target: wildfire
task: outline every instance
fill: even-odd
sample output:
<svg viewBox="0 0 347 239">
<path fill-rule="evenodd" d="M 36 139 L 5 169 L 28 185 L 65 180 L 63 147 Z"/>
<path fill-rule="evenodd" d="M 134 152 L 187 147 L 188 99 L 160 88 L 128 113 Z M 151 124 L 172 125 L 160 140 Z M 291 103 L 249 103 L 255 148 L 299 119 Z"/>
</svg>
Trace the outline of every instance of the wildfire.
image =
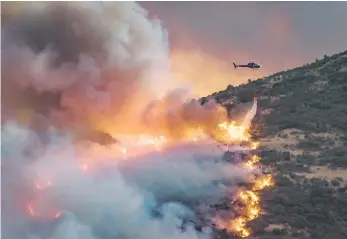
<svg viewBox="0 0 347 239">
<path fill-rule="evenodd" d="M 27 209 L 26 209 L 28 213 L 31 217 L 37 217 L 54 218 L 56 219 L 60 217 L 61 216 L 61 212 L 59 211 L 54 211 L 56 212 L 49 210 L 42 210 L 42 208 L 38 207 L 39 210 L 37 212 L 34 208 L 34 206 L 32 202 L 31 202 L 27 204 Z M 38 206 L 37 204 L 36 206 Z"/>
<path fill-rule="evenodd" d="M 242 237 L 247 237 L 251 234 L 251 230 L 247 228 L 246 227 L 247 222 L 248 222 L 247 218 L 243 217 L 238 217 L 228 222 L 227 228 Z"/>
<path fill-rule="evenodd" d="M 239 196 L 240 197 L 240 201 L 245 205 L 246 209 L 246 216 L 248 220 L 252 220 L 256 218 L 260 215 L 260 211 L 259 198 L 253 191 L 242 191 Z"/>
<path fill-rule="evenodd" d="M 247 223 L 259 217 L 261 213 L 260 199 L 257 193 L 257 191 L 263 190 L 264 188 L 269 187 L 274 185 L 274 181 L 271 175 L 266 175 L 258 178 L 253 174 L 250 179 L 252 183 L 251 189 L 246 189 L 239 191 L 234 202 L 239 202 L 244 206 L 240 207 L 236 206 L 233 208 L 241 215 L 237 217 L 230 219 L 225 222 L 220 222 L 218 226 L 223 227 L 229 231 L 234 233 L 239 236 L 244 238 L 251 235 L 251 229 L 247 227 Z M 260 160 L 260 157 L 254 154 L 250 159 L 243 164 L 244 167 L 252 170 L 256 167 Z M 250 148 L 254 149 L 258 147 L 259 143 L 252 142 Z"/>
<path fill-rule="evenodd" d="M 251 159 L 249 161 L 245 162 L 243 166 L 246 168 L 250 169 L 254 169 L 256 165 L 260 160 L 260 157 L 256 155 L 253 155 Z"/>
<path fill-rule="evenodd" d="M 246 237 L 250 236 L 252 232 L 248 225 L 249 222 L 259 217 L 262 211 L 260 203 L 259 191 L 274 185 L 274 181 L 271 175 L 267 175 L 257 178 L 255 174 L 250 177 L 251 187 L 240 190 L 236 195 L 236 199 L 232 202 L 237 202 L 239 206 L 233 205 L 238 216 L 227 220 L 219 220 L 216 226 L 221 227 L 241 237 Z M 161 135 L 155 136 L 147 134 L 133 137 L 129 136 L 126 140 L 120 140 L 120 145 L 114 145 L 108 148 L 95 148 L 96 154 L 100 156 L 104 153 L 113 155 L 119 153 L 119 158 L 128 159 L 135 155 L 153 151 L 160 151 L 169 145 L 174 143 L 172 138 Z M 242 125 L 238 125 L 233 121 L 231 122 L 224 122 L 216 126 L 218 132 L 216 136 L 215 140 L 222 141 L 228 145 L 236 143 L 246 144 L 245 149 L 253 150 L 259 147 L 259 142 L 252 142 L 248 127 Z M 47 210 L 43 210 L 39 204 L 35 204 L 37 207 L 35 212 L 34 205 L 31 201 L 27 206 L 27 213 L 33 217 L 42 216 L 44 211 L 45 216 L 49 215 L 49 218 L 59 218 L 61 214 L 60 211 L 50 211 L 47 215 Z M 196 131 L 193 127 L 182 141 L 194 142 L 206 139 L 209 134 L 199 127 Z M 250 170 L 254 170 L 258 165 L 260 161 L 260 157 L 256 155 L 252 155 L 242 166 Z M 91 162 L 80 162 L 78 166 L 83 172 L 87 172 L 93 169 L 97 162 Z M 45 183 L 35 183 L 35 187 L 41 191 L 53 184 L 50 180 Z M 104 157 L 98 157 L 102 159 Z"/>
<path fill-rule="evenodd" d="M 259 142 L 252 142 L 251 145 L 251 149 L 254 150 L 258 148 L 259 144 Z"/>
<path fill-rule="evenodd" d="M 118 149 L 121 157 L 124 161 L 132 156 L 135 156 L 147 153 L 153 151 L 159 151 L 163 149 L 163 148 L 167 143 L 167 139 L 163 136 L 140 135 L 139 137 L 135 136 L 127 136 L 131 138 L 132 139 L 127 139 L 123 141 L 122 142 Z M 113 150 L 111 153 L 114 154 Z"/>
<path fill-rule="evenodd" d="M 264 176 L 255 180 L 253 184 L 253 190 L 258 191 L 264 189 L 264 188 L 269 187 L 274 185 L 274 181 L 272 177 L 273 176 L 269 174 L 269 175 Z"/>
<path fill-rule="evenodd" d="M 233 122 L 225 122 L 218 125 L 220 128 L 227 131 L 227 140 L 229 141 L 236 142 L 249 141 L 250 137 L 249 133 L 247 128 L 243 126 L 239 126 L 235 123 L 237 122 L 231 121 Z"/>
<path fill-rule="evenodd" d="M 163 150 L 166 147 L 177 143 L 177 139 L 173 139 L 162 135 L 158 136 L 155 136 L 147 134 L 143 134 L 138 137 L 134 136 L 127 136 L 132 139 L 119 140 L 122 142 L 118 149 L 124 159 L 128 159 L 132 156 L 140 155 L 154 150 L 159 151 Z M 219 130 L 220 134 L 215 137 L 222 139 L 220 141 L 224 142 L 233 143 L 244 142 L 249 140 L 249 136 L 245 127 L 237 125 L 235 122 L 224 122 L 217 127 Z M 187 142 L 196 142 L 207 139 L 208 134 L 198 127 L 197 129 L 191 128 L 193 129 L 189 130 L 184 139 L 180 139 L 178 143 Z"/>
<path fill-rule="evenodd" d="M 147 204 L 148 188 L 142 189 L 146 184 L 136 185 L 137 180 L 152 180 L 157 172 L 165 176 L 166 167 L 175 167 L 176 165 L 165 164 L 163 169 L 156 166 L 154 171 L 146 171 L 146 175 L 137 175 L 138 155 L 161 151 L 177 143 L 196 142 L 200 144 L 207 138 L 229 145 L 247 143 L 247 145 L 237 145 L 234 150 L 256 149 L 260 143 L 252 141 L 249 126 L 258 109 L 256 97 L 252 108 L 241 125 L 233 121 L 228 121 L 228 111 L 214 99 L 202 105 L 200 100 L 188 99 L 189 92 L 176 87 L 176 78 L 187 78 L 177 69 L 172 70 L 165 58 L 167 52 L 166 41 L 161 35 L 162 31 L 160 24 L 150 21 L 138 5 L 104 6 L 109 10 L 103 12 L 104 4 L 96 12 L 94 8 L 74 6 L 70 9 L 62 5 L 53 12 L 52 20 L 47 13 L 54 8 L 43 8 L 40 4 L 39 9 L 45 9 L 45 13 L 41 16 L 39 11 L 35 11 L 45 25 L 37 25 L 38 21 L 29 14 L 19 15 L 18 24 L 9 24 L 5 35 L 6 39 L 23 42 L 24 50 L 31 49 L 32 44 L 19 38 L 28 36 L 27 26 L 31 26 L 41 30 L 42 34 L 58 26 L 62 38 L 56 52 L 60 56 L 59 63 L 74 60 L 68 64 L 51 64 L 51 54 L 33 51 L 31 55 L 17 62 L 17 57 L 26 56 L 26 51 L 8 46 L 5 77 L 5 84 L 10 91 L 5 97 L 6 119 L 8 118 L 14 138 L 20 136 L 31 140 L 33 134 L 35 141 L 27 147 L 23 148 L 25 152 L 20 158 L 26 159 L 26 153 L 31 160 L 38 154 L 38 160 L 25 161 L 25 170 L 30 170 L 29 174 L 20 175 L 25 180 L 37 174 L 42 177 L 46 170 L 57 175 L 49 175 L 51 180 L 28 182 L 29 189 L 21 190 L 27 183 L 10 185 L 20 189 L 19 196 L 28 191 L 30 199 L 21 205 L 22 211 L 31 217 L 60 218 L 60 210 L 74 209 L 75 201 L 68 203 L 70 192 L 72 200 L 80 201 L 96 192 L 102 194 L 80 203 L 81 207 L 93 204 L 86 214 L 107 212 L 103 205 L 99 207 L 105 197 L 111 203 L 115 196 L 104 194 L 104 190 L 122 189 L 131 195 L 135 195 L 135 203 Z M 243 237 L 247 237 L 252 233 L 247 224 L 261 214 L 259 191 L 274 184 L 271 176 L 254 178 L 251 187 L 238 192 L 236 201 L 242 204 L 237 217 L 221 223 L 229 230 Z M 185 168 L 184 172 L 195 176 L 183 180 L 192 180 L 193 186 L 201 181 L 215 185 L 215 181 L 232 179 L 224 175 L 228 167 L 218 164 L 215 172 L 204 175 L 204 169 L 210 166 L 199 160 L 197 168 Z M 92 174 L 100 164 L 100 160 L 118 160 L 126 166 L 118 172 L 111 172 L 114 178 L 104 177 L 104 173 Z M 25 120 L 17 126 L 16 118 L 23 118 L 22 114 L 11 119 L 11 114 L 34 105 L 33 111 L 24 115 Z M 70 34 L 70 28 L 66 26 L 64 19 L 73 19 L 77 26 L 82 26 L 76 34 Z M 42 131 L 52 138 L 52 142 L 36 145 L 36 132 L 40 137 Z M 243 165 L 252 170 L 257 167 L 260 158 L 254 155 Z M 75 54 L 65 52 L 72 46 L 82 46 L 76 50 L 84 52 L 83 56 L 75 59 Z M 72 137 L 65 146 L 55 134 Z M 33 43 L 38 40 L 45 45 L 55 39 L 36 37 Z M 117 180 L 117 176 L 121 181 L 112 188 L 114 182 L 104 185 L 102 180 Z M 115 165 L 104 163 L 100 168 L 113 170 Z M 206 77 L 206 70 L 195 67 L 202 76 Z M 169 181 L 159 187 L 170 190 Z M 58 102 L 62 103 L 63 109 L 53 106 Z M 219 78 L 212 71 L 208 78 Z M 120 203 L 127 199 L 126 195 L 121 195 Z M 101 186 L 100 190 L 92 190 L 94 185 Z M 186 66 L 187 61 L 174 60 Z M 135 181 L 127 179 L 133 175 L 137 176 Z M 61 157 L 66 161 L 61 164 L 57 162 Z M 222 155 L 222 149 L 212 155 Z M 75 170 L 82 175 L 70 175 Z M 26 96 L 22 99 L 16 99 L 19 94 Z M 35 111 L 42 108 L 47 109 L 40 113 Z M 189 163 L 197 161 L 195 155 Z M 130 168 L 128 175 L 121 174 Z M 66 177 L 61 181 L 57 180 L 59 176 Z M 172 182 L 180 186 L 180 180 Z M 79 182 L 83 191 L 79 194 Z M 165 200 L 167 195 L 158 195 Z M 10 154 L 11 159 L 18 154 Z M 84 138 L 90 139 L 81 144 Z M 138 27 L 140 22 L 145 27 Z M 153 163 L 149 160 L 143 164 Z M 115 27 L 113 23 L 121 23 Z M 213 178 L 221 169 L 220 174 Z M 124 134 L 125 141 L 120 134 Z M 127 161 L 134 159 L 134 163 Z M 122 50 L 119 55 L 118 48 Z M 214 144 L 211 150 L 215 150 Z"/>
<path fill-rule="evenodd" d="M 254 192 L 249 190 L 242 190 L 237 194 L 237 198 L 244 206 L 240 208 L 242 209 L 240 213 L 242 215 L 232 219 L 228 220 L 225 226 L 227 226 L 225 228 L 229 231 L 231 231 L 241 237 L 248 237 L 251 233 L 251 229 L 247 227 L 247 223 L 252 220 L 253 220 L 259 216 L 261 211 L 259 203 L 260 203 L 260 199 L 258 195 Z"/>
<path fill-rule="evenodd" d="M 41 190 L 46 188 L 50 186 L 51 186 L 51 180 L 50 180 L 45 184 L 36 183 L 35 186 L 36 188 Z"/>
<path fill-rule="evenodd" d="M 151 136 L 143 136 L 143 134 L 140 138 L 140 141 L 139 139 L 138 144 L 143 145 L 151 145 L 155 147 L 158 150 L 165 144 L 167 140 L 166 139 L 164 136 L 155 137 Z"/>
<path fill-rule="evenodd" d="M 239 195 L 240 199 L 245 203 L 249 203 L 254 204 L 259 202 L 259 198 L 256 194 L 255 192 L 251 191 L 247 190 L 249 191 L 241 191 Z"/>
</svg>

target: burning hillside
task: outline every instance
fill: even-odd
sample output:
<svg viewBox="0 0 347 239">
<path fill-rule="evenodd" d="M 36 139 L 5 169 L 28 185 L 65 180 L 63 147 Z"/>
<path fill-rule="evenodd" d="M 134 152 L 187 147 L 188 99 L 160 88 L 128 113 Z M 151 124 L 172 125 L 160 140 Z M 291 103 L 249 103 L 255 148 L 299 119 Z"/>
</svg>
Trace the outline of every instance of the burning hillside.
<svg viewBox="0 0 347 239">
<path fill-rule="evenodd" d="M 177 85 L 170 69 L 170 58 L 166 33 L 157 22 L 148 19 L 145 11 L 134 3 L 32 3 L 14 11 L 8 3 L 1 11 L 7 15 L 2 30 L 2 170 L 3 209 L 2 230 L 4 238 L 53 238 L 57 239 L 84 238 L 201 238 L 212 237 L 211 226 L 213 221 L 220 227 L 225 227 L 231 232 L 243 237 L 251 234 L 246 224 L 261 214 L 257 191 L 273 184 L 271 176 L 264 178 L 257 167 L 260 158 L 251 155 L 251 150 L 257 147 L 257 143 L 252 142 L 249 128 L 257 108 L 256 100 L 241 124 L 230 120 L 225 108 L 213 101 L 201 105 L 199 101 L 190 99 L 186 90 Z M 204 224 L 203 230 L 199 230 L 185 221 L 195 221 L 199 212 L 191 203 L 200 201 L 202 205 L 215 203 L 231 195 L 234 199 L 230 199 L 233 210 L 222 216 L 215 212 L 203 213 L 204 220 L 212 222 Z M 230 163 L 222 158 L 225 152 L 216 142 L 224 143 L 228 150 L 238 154 L 241 150 L 247 155 L 239 162 Z M 237 185 L 240 181 L 249 182 L 249 188 L 241 188 Z"/>
</svg>

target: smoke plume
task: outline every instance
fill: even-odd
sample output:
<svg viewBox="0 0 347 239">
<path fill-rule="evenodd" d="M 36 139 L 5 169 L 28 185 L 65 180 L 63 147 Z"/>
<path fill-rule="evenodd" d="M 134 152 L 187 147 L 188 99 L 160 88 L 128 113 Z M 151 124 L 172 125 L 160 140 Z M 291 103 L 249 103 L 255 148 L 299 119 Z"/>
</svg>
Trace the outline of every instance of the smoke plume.
<svg viewBox="0 0 347 239">
<path fill-rule="evenodd" d="M 234 183 L 237 178 L 246 180 L 247 172 L 234 166 L 221 161 L 221 152 L 217 150 L 207 153 L 200 148 L 188 146 L 159 153 L 154 153 L 124 162 L 116 156 L 111 156 L 105 161 L 100 161 L 86 173 L 80 169 L 80 163 L 84 161 L 95 161 L 95 158 L 82 157 L 79 152 L 69 139 L 55 134 L 50 135 L 50 145 L 42 145 L 34 132 L 15 124 L 5 124 L 3 128 L 3 145 L 4 150 L 2 158 L 3 177 L 2 184 L 3 205 L 2 230 L 4 238 L 45 238 L 46 234 L 58 239 L 87 238 L 201 238 L 209 236 L 209 232 L 198 232 L 193 225 L 187 225 L 184 231 L 182 227 L 183 219 L 194 220 L 195 214 L 189 203 L 199 200 L 205 200 L 205 204 L 216 202 L 229 193 L 226 186 Z"/>
<path fill-rule="evenodd" d="M 2 6 L 2 193 L 2 236 L 9 239 L 20 238 L 40 239 L 52 237 L 56 239 L 137 238 L 204 238 L 212 236 L 208 228 L 198 231 L 192 225 L 182 222 L 196 217 L 190 202 L 200 200 L 213 203 L 231 192 L 226 186 L 247 178 L 248 172 L 222 161 L 223 152 L 213 145 L 186 144 L 133 156 L 125 160 L 121 155 L 115 153 L 115 148 L 103 145 L 123 144 L 122 136 L 149 133 L 175 139 L 181 139 L 198 129 L 212 136 L 218 131 L 218 124 L 228 119 L 224 108 L 211 101 L 201 106 L 198 101 L 189 99 L 188 90 L 176 84 L 170 71 L 169 50 L 167 34 L 158 21 L 148 19 L 146 11 L 133 2 L 101 3 L 32 3 L 28 4 L 7 3 Z M 97 149 L 93 154 L 90 149 Z M 85 143 L 86 139 L 93 142 Z"/>
<path fill-rule="evenodd" d="M 89 3 L 57 3 L 51 4 L 35 3 L 28 6 L 19 14 L 6 18 L 3 28 L 2 46 L 3 72 L 3 118 L 14 117 L 29 124 L 37 130 L 46 131 L 51 125 L 67 130 L 77 138 L 84 137 L 95 138 L 94 132 L 101 132 L 114 137 L 129 132 L 136 133 L 155 128 L 159 133 L 174 137 L 181 137 L 186 134 L 187 128 L 201 127 L 208 131 L 215 131 L 216 121 L 222 121 L 227 119 L 225 111 L 213 102 L 203 107 L 197 102 L 187 102 L 188 93 L 177 86 L 170 71 L 170 66 L 167 35 L 158 22 L 147 19 L 146 12 L 134 3 L 93 4 Z"/>
</svg>

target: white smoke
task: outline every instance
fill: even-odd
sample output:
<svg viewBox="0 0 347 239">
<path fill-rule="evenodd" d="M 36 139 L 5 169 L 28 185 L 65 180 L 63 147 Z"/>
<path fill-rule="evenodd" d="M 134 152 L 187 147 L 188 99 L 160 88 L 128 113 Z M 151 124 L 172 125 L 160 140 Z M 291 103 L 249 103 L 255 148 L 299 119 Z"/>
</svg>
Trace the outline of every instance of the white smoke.
<svg viewBox="0 0 347 239">
<path fill-rule="evenodd" d="M 3 97 L 3 106 L 6 111 L 4 117 L 8 117 L 8 111 L 32 109 L 49 116 L 51 124 L 70 129 L 78 127 L 83 131 L 94 130 L 99 130 L 109 133 L 116 133 L 127 127 L 113 126 L 126 122 L 130 125 L 141 125 L 139 121 L 143 110 L 147 105 L 149 101 L 154 100 L 166 93 L 173 85 L 170 77 L 168 43 L 167 34 L 160 26 L 159 22 L 148 20 L 146 12 L 137 4 L 130 2 L 118 2 L 99 5 L 84 3 L 33 3 L 20 14 L 14 16 L 4 23 L 2 31 L 2 69 L 3 87 L 7 89 Z"/>
<path fill-rule="evenodd" d="M 98 130 L 112 135 L 137 133 L 145 129 L 144 113 L 148 114 L 148 104 L 154 101 L 162 120 L 158 127 L 164 125 L 173 131 L 177 125 L 194 124 L 206 126 L 214 125 L 227 114 L 213 102 L 202 107 L 196 101 L 186 105 L 179 95 L 167 94 L 175 85 L 171 78 L 167 35 L 158 22 L 149 20 L 145 11 L 138 4 L 130 2 L 104 3 L 80 3 L 37 3 L 23 4 L 23 11 L 15 12 L 9 8 L 2 9 L 7 15 L 2 27 L 2 108 L 3 112 L 2 139 L 2 236 L 9 239 L 28 238 L 82 239 L 135 238 L 161 239 L 202 238 L 212 236 L 208 228 L 200 234 L 191 224 L 182 231 L 183 218 L 195 218 L 195 213 L 188 203 L 197 199 L 212 202 L 217 201 L 228 193 L 227 185 L 247 176 L 247 172 L 221 161 L 223 153 L 212 146 L 203 145 L 198 147 L 187 145 L 161 152 L 152 153 L 126 161 L 111 154 L 105 161 L 98 163 L 87 173 L 80 169 L 80 163 L 84 161 L 98 162 L 94 155 L 88 153 L 88 149 L 75 140 L 76 135 L 85 137 Z M 54 220 L 56 210 L 62 211 L 62 215 Z M 164 103 L 155 101 L 165 94 Z M 41 184 L 40 189 L 36 188 L 35 183 Z"/>
<path fill-rule="evenodd" d="M 51 202 L 55 203 L 54 207 L 65 212 L 57 221 L 52 230 L 54 238 L 199 238 L 203 236 L 191 226 L 184 231 L 180 229 L 183 217 L 194 218 L 194 212 L 182 204 L 185 201 L 193 201 L 198 199 L 217 200 L 226 195 L 227 191 L 223 183 L 232 184 L 237 177 L 245 178 L 248 174 L 241 169 L 222 162 L 220 156 L 220 152 L 210 153 L 207 158 L 202 154 L 189 147 L 176 149 L 171 151 L 137 158 L 127 162 L 116 158 L 111 158 L 105 166 L 100 163 L 94 172 L 84 173 L 79 167 L 78 163 L 80 159 L 78 153 L 69 140 L 54 135 L 52 143 L 44 148 L 33 146 L 35 139 L 35 134 L 23 128 L 6 124 L 3 128 L 3 146 L 6 150 L 3 154 L 2 160 L 3 168 L 18 171 L 20 175 L 5 174 L 6 181 L 12 180 L 17 184 L 21 184 L 22 189 L 27 191 L 22 199 L 24 204 L 30 197 L 30 193 L 34 200 L 43 200 L 35 204 L 35 212 L 51 207 Z M 24 233 L 27 239 L 30 231 L 33 235 L 29 222 L 34 219 L 26 215 L 27 211 L 18 211 L 13 201 L 15 195 L 13 185 L 3 184 L 4 201 L 3 232 L 6 238 L 15 238 L 19 228 L 6 226 L 15 223 L 23 226 Z M 34 182 L 47 180 L 47 174 L 52 184 L 46 189 L 35 189 Z M 152 216 L 152 211 L 159 211 L 163 216 L 156 218 Z M 220 185 L 214 185 L 214 181 L 219 181 Z M 41 239 L 40 230 L 36 236 Z M 21 138 L 27 140 L 17 141 Z"/>
</svg>

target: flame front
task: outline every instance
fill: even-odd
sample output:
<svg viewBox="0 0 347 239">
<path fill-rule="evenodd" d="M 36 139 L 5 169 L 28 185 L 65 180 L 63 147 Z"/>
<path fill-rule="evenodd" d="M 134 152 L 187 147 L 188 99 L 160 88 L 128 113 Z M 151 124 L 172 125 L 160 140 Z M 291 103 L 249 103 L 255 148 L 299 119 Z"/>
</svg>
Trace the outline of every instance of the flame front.
<svg viewBox="0 0 347 239">
<path fill-rule="evenodd" d="M 237 125 L 235 121 L 225 122 L 217 124 L 214 131 L 216 133 L 212 135 L 204 129 L 200 127 L 192 127 L 186 130 L 185 138 L 178 140 L 167 135 L 160 135 L 142 134 L 139 136 L 136 135 L 127 140 L 120 140 L 121 144 L 114 144 L 109 148 L 107 153 L 113 155 L 119 153 L 119 159 L 129 160 L 134 156 L 154 151 L 161 151 L 170 146 L 178 142 L 195 142 L 213 137 L 214 140 L 230 145 L 242 143 L 248 143 L 247 149 L 254 150 L 259 146 L 259 142 L 252 142 L 249 130 L 249 126 L 243 125 Z M 260 198 L 258 192 L 263 189 L 275 185 L 271 175 L 266 175 L 262 177 L 256 177 L 254 174 L 251 179 L 252 187 L 240 190 L 236 195 L 236 201 L 243 206 L 235 206 L 234 208 L 238 215 L 235 217 L 225 220 L 219 220 L 216 226 L 224 228 L 228 231 L 233 233 L 241 237 L 246 237 L 250 236 L 252 232 L 248 225 L 249 222 L 259 217 L 262 211 L 260 203 Z M 54 210 L 54 207 L 50 207 L 46 210 L 39 202 L 30 202 L 27 206 L 27 212 L 31 217 L 43 216 L 51 218 L 59 218 L 61 214 L 60 211 Z M 252 155 L 247 161 L 242 163 L 242 167 L 252 171 L 257 168 L 260 161 L 260 157 L 256 155 Z M 97 162 L 81 162 L 78 166 L 82 173 L 87 173 L 99 164 Z M 36 190 L 43 191 L 52 186 L 52 181 L 48 180 L 46 182 L 34 183 Z M 101 155 L 104 153 L 100 150 L 107 150 L 101 147 L 96 149 L 96 155 Z M 94 157 L 99 159 L 103 157 Z"/>
<path fill-rule="evenodd" d="M 60 217 L 62 211 L 74 211 L 75 207 L 87 207 L 91 203 L 90 211 L 93 215 L 106 212 L 103 199 L 118 200 L 118 195 L 108 194 L 117 179 L 104 177 L 103 170 L 112 170 L 112 176 L 120 179 L 120 191 L 135 200 L 136 208 L 145 207 L 147 213 L 147 202 L 139 203 L 151 196 L 150 204 L 157 199 L 153 192 L 148 193 L 131 180 L 137 176 L 136 180 L 149 180 L 153 178 L 129 173 L 130 180 L 123 175 L 123 170 L 142 170 L 139 160 L 161 160 L 161 152 L 185 144 L 194 145 L 189 155 L 197 148 L 207 158 L 210 152 L 205 153 L 203 147 L 212 141 L 207 150 L 215 150 L 217 142 L 243 150 L 256 149 L 259 144 L 251 141 L 250 124 L 257 111 L 257 102 L 255 97 L 253 106 L 242 122 L 229 121 L 229 116 L 225 107 L 212 97 L 204 103 L 193 98 L 178 81 L 187 76 L 178 74 L 177 67 L 171 67 L 171 55 L 165 30 L 157 20 L 151 22 L 146 11 L 136 3 L 103 5 L 65 4 L 31 4 L 20 13 L 8 15 L 4 37 L 5 41 L 3 82 L 6 89 L 3 100 L 5 119 L 12 140 L 6 140 L 10 146 L 14 145 L 13 138 L 23 135 L 23 147 L 12 146 L 10 157 L 19 157 L 26 162 L 17 166 L 29 175 L 19 175 L 19 182 L 23 181 L 18 190 L 21 196 L 27 191 L 20 207 L 27 216 L 54 220 Z M 219 223 L 230 231 L 247 238 L 252 233 L 247 224 L 261 213 L 259 191 L 273 184 L 272 178 L 253 178 L 252 187 L 240 191 L 236 196 L 242 206 L 238 208 L 236 217 Z M 198 185 L 198 180 L 208 183 L 218 181 L 228 181 L 235 176 L 221 165 L 223 150 L 218 149 L 211 155 L 218 157 L 215 172 L 195 171 L 187 166 L 177 167 L 178 171 L 194 177 L 183 177 L 178 180 L 192 180 L 192 186 Z M 260 158 L 252 157 L 244 166 L 248 174 L 257 168 Z M 154 178 L 165 183 L 158 191 L 171 189 L 165 180 Z M 59 30 L 59 45 L 51 33 Z M 161 177 L 165 175 L 169 169 L 155 170 Z M 197 67 L 199 74 L 206 76 L 206 68 Z M 106 186 L 100 185 L 100 180 L 113 180 Z M 186 62 L 176 58 L 173 62 L 187 66 Z M 37 30 L 38 37 L 33 37 L 29 27 Z M 119 197 L 122 203 L 128 203 L 127 197 Z M 73 21 L 78 30 L 73 27 L 65 21 Z M 171 181 L 180 188 L 181 181 Z M 219 78 L 212 70 L 209 75 Z M 145 219 L 153 219 L 141 213 Z M 172 171 L 174 180 L 177 171 Z M 77 216 L 87 217 L 81 212 Z M 43 47 L 53 45 L 54 49 Z M 103 195 L 92 200 L 99 193 Z M 130 223 L 134 220 L 121 220 Z M 161 227 L 154 222 L 156 229 Z M 147 162 L 140 162 L 147 166 Z"/>
<path fill-rule="evenodd" d="M 251 159 L 245 162 L 243 166 L 249 169 L 254 169 L 259 161 L 260 161 L 260 157 L 256 155 L 253 155 Z"/>
<path fill-rule="evenodd" d="M 252 233 L 251 229 L 247 226 L 249 222 L 259 217 L 262 211 L 260 203 L 260 198 L 257 192 L 261 191 L 265 188 L 270 187 L 274 185 L 274 181 L 271 175 L 267 175 L 259 177 L 253 174 L 250 178 L 251 185 L 249 189 L 243 189 L 238 192 L 234 201 L 242 204 L 242 206 L 234 206 L 234 210 L 240 215 L 237 217 L 225 220 L 218 220 L 216 225 L 220 228 L 224 228 L 228 231 L 233 233 L 242 238 L 249 237 Z M 242 127 L 232 128 L 236 125 L 233 122 L 231 125 L 223 124 L 221 127 L 228 130 L 229 133 L 233 132 L 235 133 L 233 139 L 244 141 L 249 141 L 250 137 L 248 134 L 246 129 Z M 256 155 L 252 155 L 249 160 L 241 164 L 243 167 L 250 170 L 254 170 L 260 162 L 260 157 Z M 259 146 L 259 142 L 250 142 L 250 149 L 254 150 Z"/>
<path fill-rule="evenodd" d="M 273 186 L 274 185 L 274 181 L 271 174 L 265 176 L 255 180 L 253 184 L 253 190 L 258 191 L 263 189 L 267 187 Z"/>
<path fill-rule="evenodd" d="M 237 125 L 236 122 L 232 121 L 233 122 L 224 122 L 220 124 L 219 125 L 220 128 L 226 131 L 226 137 L 223 139 L 227 142 L 231 142 L 235 143 L 244 141 L 248 141 L 250 140 L 250 136 L 248 132 L 248 130 L 245 126 Z"/>
<path fill-rule="evenodd" d="M 229 221 L 227 229 L 228 229 L 234 232 L 240 236 L 243 237 L 247 237 L 251 234 L 251 230 L 248 228 L 246 228 L 248 220 L 244 217 L 238 217 L 233 220 Z"/>
<path fill-rule="evenodd" d="M 228 122 L 226 121 L 219 124 L 213 129 L 204 129 L 198 126 L 191 126 L 191 128 L 179 129 L 185 132 L 183 136 L 178 139 L 169 135 L 152 135 L 148 133 L 144 134 L 119 136 L 121 144 L 114 146 L 119 148 L 117 150 L 122 159 L 129 159 L 133 157 L 145 154 L 152 151 L 158 151 L 165 150 L 165 148 L 178 144 L 193 142 L 198 143 L 199 141 L 212 140 L 228 144 L 235 144 L 243 142 L 249 142 L 250 136 L 246 127 L 238 125 L 234 122 Z M 96 155 L 100 155 L 104 153 L 100 151 L 106 149 L 98 147 Z M 114 155 L 114 150 L 113 148 L 107 153 Z M 211 131 L 215 132 L 212 134 L 209 132 Z"/>
</svg>

